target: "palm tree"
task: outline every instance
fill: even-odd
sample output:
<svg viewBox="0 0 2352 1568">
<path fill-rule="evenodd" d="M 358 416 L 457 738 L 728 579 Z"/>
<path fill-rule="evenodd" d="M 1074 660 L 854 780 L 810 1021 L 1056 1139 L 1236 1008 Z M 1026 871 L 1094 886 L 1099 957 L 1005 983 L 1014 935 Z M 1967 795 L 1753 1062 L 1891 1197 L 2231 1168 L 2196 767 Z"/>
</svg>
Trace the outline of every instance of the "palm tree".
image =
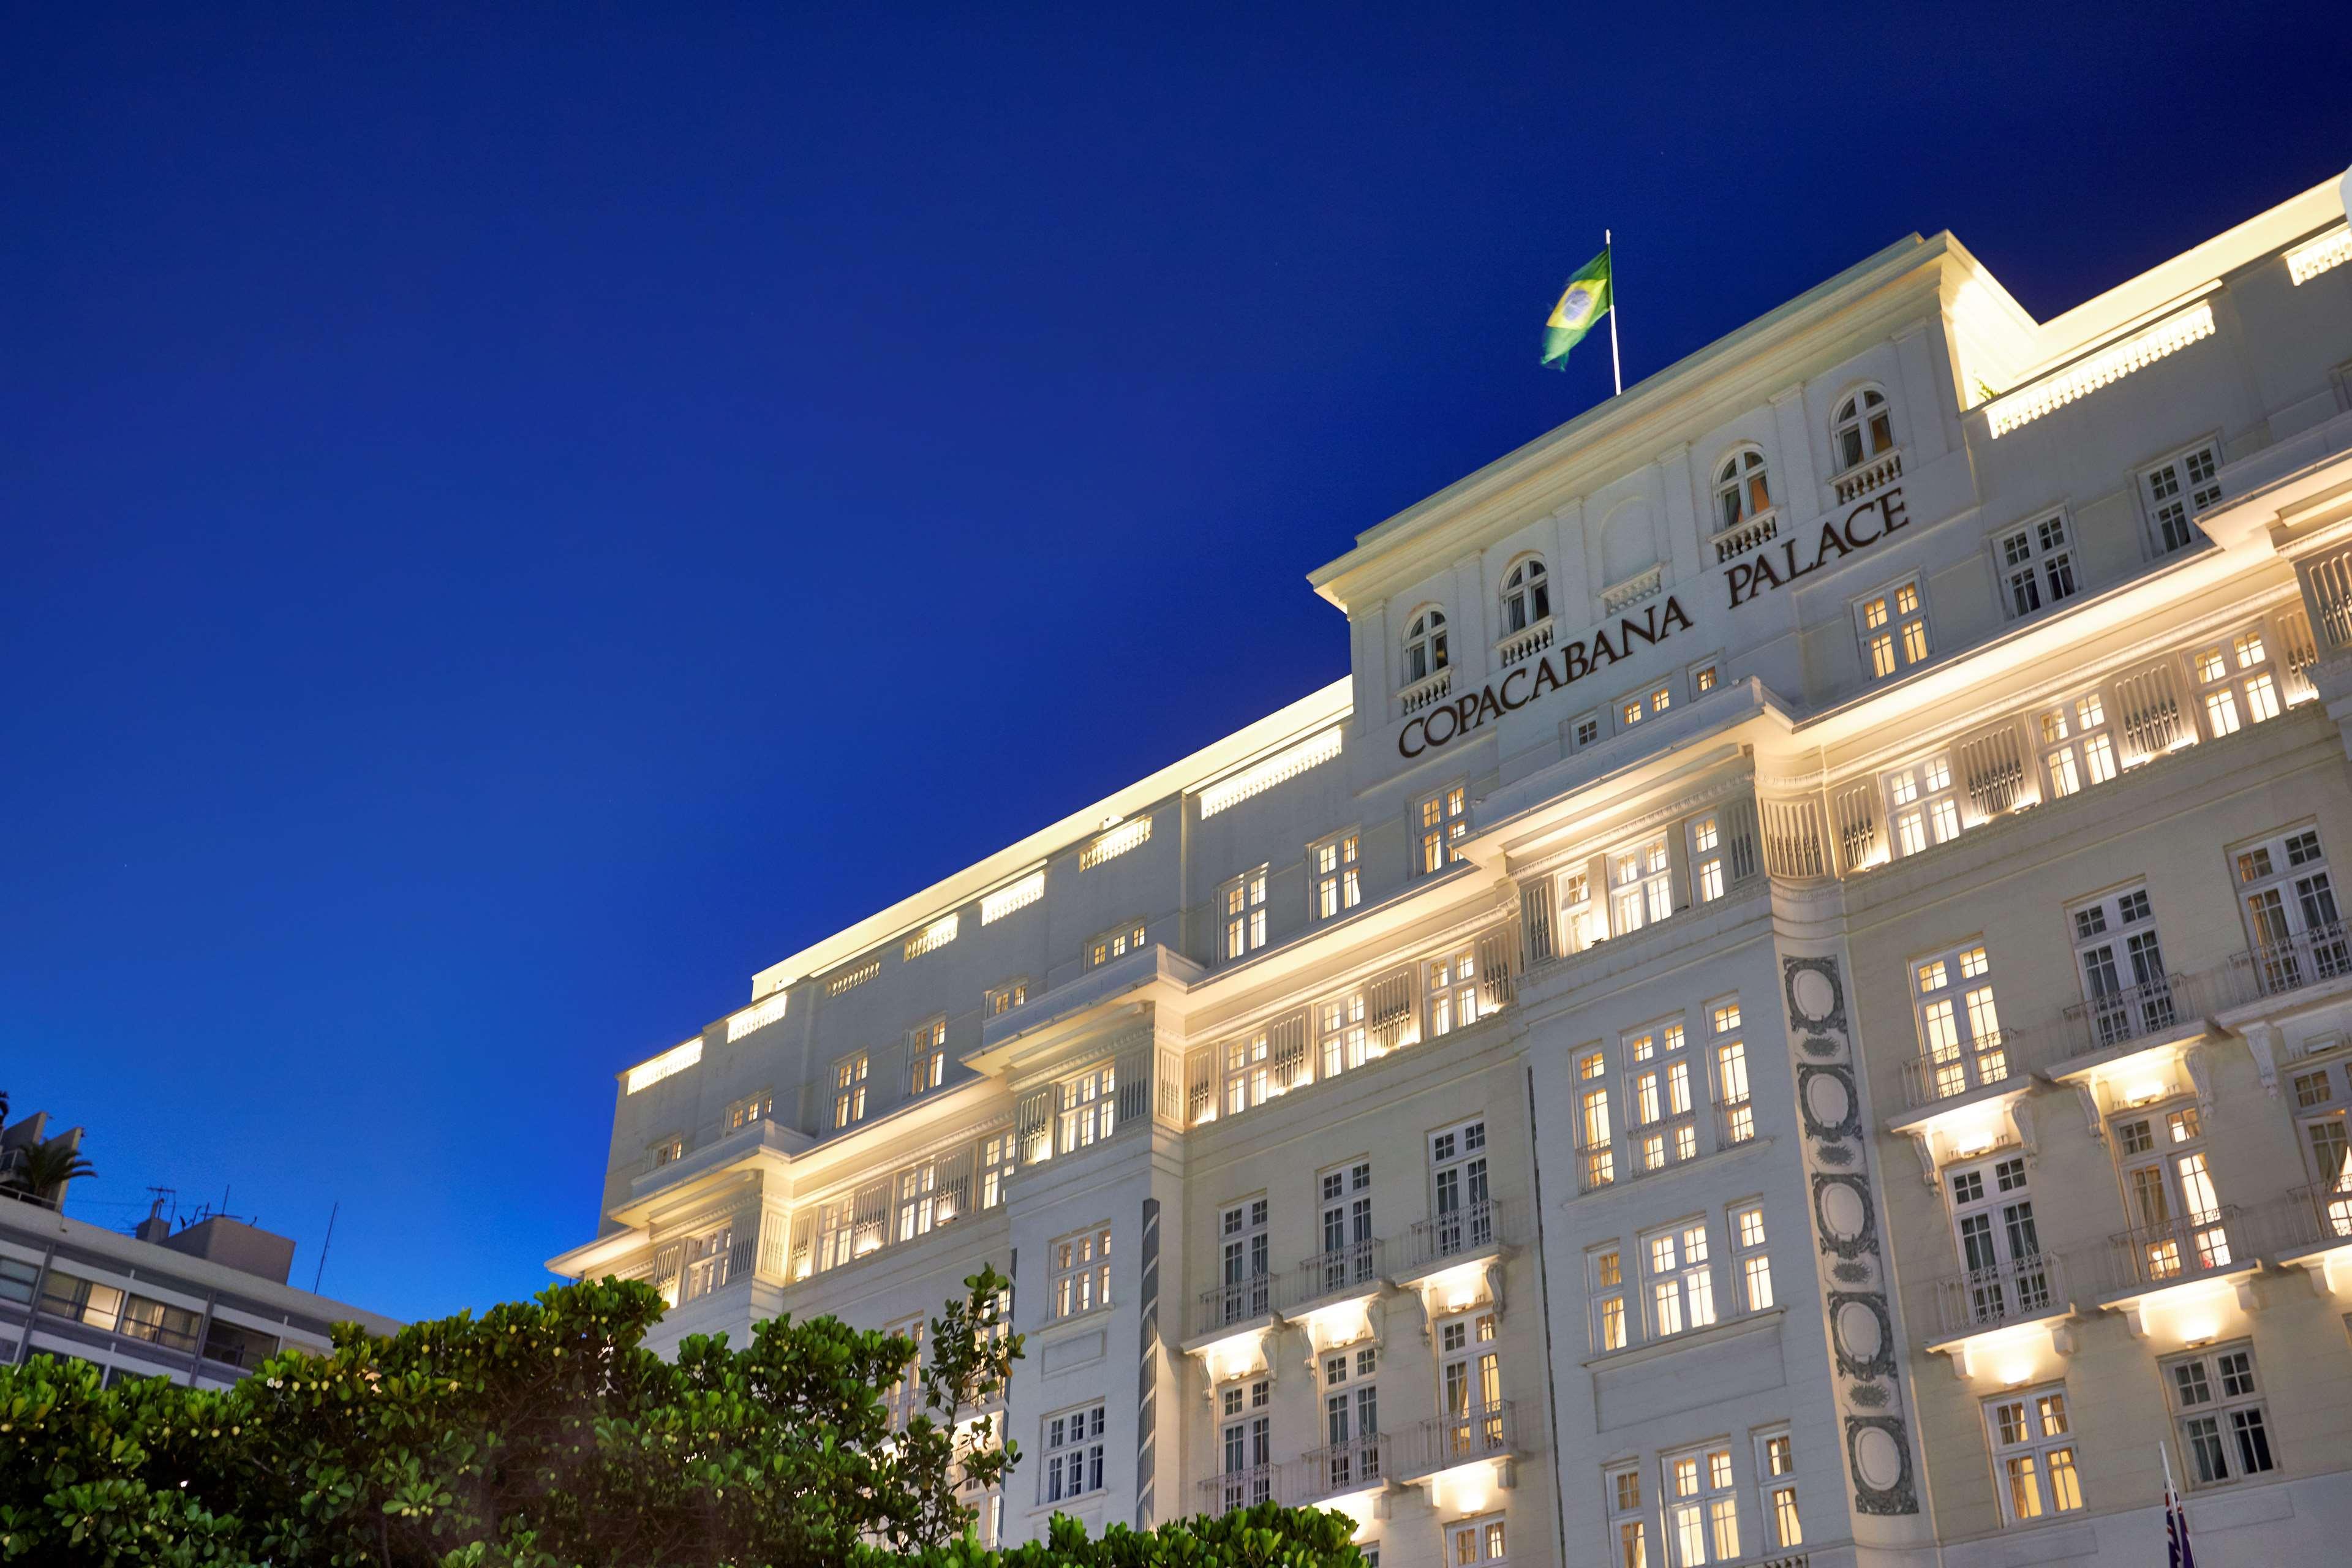
<svg viewBox="0 0 2352 1568">
<path fill-rule="evenodd" d="M 25 1150 L 14 1168 L 0 1176 L 0 1181 L 28 1193 L 34 1200 L 55 1207 L 65 1184 L 73 1179 L 96 1176 L 95 1169 L 82 1153 L 60 1142 L 53 1141 Z"/>
</svg>

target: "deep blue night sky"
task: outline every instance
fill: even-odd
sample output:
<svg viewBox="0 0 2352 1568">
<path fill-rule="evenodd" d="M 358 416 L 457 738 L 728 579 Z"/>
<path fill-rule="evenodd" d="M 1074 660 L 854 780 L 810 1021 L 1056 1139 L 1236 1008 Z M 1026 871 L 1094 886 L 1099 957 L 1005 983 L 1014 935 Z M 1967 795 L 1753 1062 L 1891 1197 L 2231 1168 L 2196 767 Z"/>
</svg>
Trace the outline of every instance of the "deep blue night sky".
<svg viewBox="0 0 2352 1568">
<path fill-rule="evenodd" d="M 1911 230 L 1955 229 L 2037 314 L 2053 314 L 2352 162 L 2352 33 L 2339 6 L 2040 5 L 1879 9 L 1837 24 L 1640 6 L 1044 12 L 549 8 L 355 17 L 313 8 L 16 9 L 0 77 L 0 1089 L 90 1130 L 71 1213 L 127 1224 L 157 1182 L 296 1234 L 300 1285 L 339 1198 L 328 1292 L 407 1318 L 535 1290 L 545 1256 L 592 1235 L 616 1070 L 747 999 L 751 971 L 1343 672 L 1345 626 L 1301 579 L 1381 519 L 1605 395 L 1607 346 L 1588 342 L 1564 377 L 1535 368 L 1539 327 L 1563 278 L 1617 229 L 1628 380 L 1659 368 Z"/>
</svg>

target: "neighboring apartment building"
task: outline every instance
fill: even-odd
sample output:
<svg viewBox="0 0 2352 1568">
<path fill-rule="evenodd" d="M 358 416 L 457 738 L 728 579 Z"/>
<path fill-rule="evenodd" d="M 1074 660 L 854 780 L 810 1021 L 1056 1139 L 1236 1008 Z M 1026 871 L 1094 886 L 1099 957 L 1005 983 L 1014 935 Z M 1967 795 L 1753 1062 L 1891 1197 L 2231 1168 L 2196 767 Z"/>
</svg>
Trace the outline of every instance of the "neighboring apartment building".
<svg viewBox="0 0 2352 1568">
<path fill-rule="evenodd" d="M 751 1004 L 621 1076 L 599 1237 L 551 1267 L 651 1279 L 674 1300 L 664 1341 L 791 1311 L 914 1326 L 984 1259 L 1011 1274 L 1026 1350 L 1003 1414 L 1023 1453 L 990 1528 L 1026 1539 L 1054 1513 L 1144 1522 L 1269 1498 L 1345 1508 L 1388 1565 L 2147 1562 L 2160 1549 L 2161 1437 L 2209 1560 L 2319 1559 L 2352 1530 L 2352 1198 L 2340 1196 L 2352 1085 L 2352 963 L 2328 857 L 2352 855 L 2352 234 L 2323 186 L 2042 324 L 1949 235 L 1906 240 L 1371 531 L 1311 581 L 1349 616 L 1353 675 L 755 976 Z"/>
<path fill-rule="evenodd" d="M 234 1217 L 218 1215 L 176 1229 L 156 1214 L 127 1236 L 64 1215 L 55 1205 L 0 1184 L 0 1364 L 17 1364 L 37 1354 L 86 1361 L 101 1368 L 108 1385 L 131 1378 L 160 1376 L 201 1387 L 228 1386 L 282 1347 L 326 1352 L 332 1323 L 352 1321 L 380 1335 L 396 1331 L 397 1321 L 287 1284 L 295 1242 Z M 8 1149 L 42 1142 L 46 1118 L 36 1114 L 8 1128 Z"/>
</svg>

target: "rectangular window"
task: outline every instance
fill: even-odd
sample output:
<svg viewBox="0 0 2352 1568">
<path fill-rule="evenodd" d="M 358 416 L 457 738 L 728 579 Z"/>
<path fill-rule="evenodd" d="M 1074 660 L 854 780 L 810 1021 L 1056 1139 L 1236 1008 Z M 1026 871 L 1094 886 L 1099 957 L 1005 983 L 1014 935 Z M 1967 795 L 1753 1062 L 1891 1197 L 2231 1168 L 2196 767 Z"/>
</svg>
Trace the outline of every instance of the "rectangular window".
<svg viewBox="0 0 2352 1568">
<path fill-rule="evenodd" d="M 1628 1343 L 1621 1253 L 1615 1242 L 1590 1250 L 1586 1255 L 1591 1348 L 1598 1353 L 1624 1349 Z"/>
<path fill-rule="evenodd" d="M 1564 872 L 1557 881 L 1555 922 L 1557 951 L 1563 954 L 1581 952 L 1608 935 L 1604 910 L 1594 899 L 1592 876 L 1586 870 Z"/>
<path fill-rule="evenodd" d="M 2144 888 L 2137 887 L 2072 907 L 2068 911 L 2089 1023 L 2097 1047 L 2102 1048 L 2170 1028 L 2182 1014 L 2165 963 L 2148 895 Z"/>
<path fill-rule="evenodd" d="M 1223 884 L 1219 896 L 1224 922 L 1224 938 L 1221 955 L 1227 961 L 1236 960 L 1265 946 L 1267 940 L 1267 867 L 1260 866 Z"/>
<path fill-rule="evenodd" d="M 893 1431 L 904 1432 L 914 1415 L 924 1408 L 923 1387 L 919 1373 L 921 1349 L 925 1328 L 925 1319 L 917 1316 L 884 1326 L 886 1335 L 902 1336 L 913 1342 L 917 1348 L 917 1355 L 885 1392 L 885 1403 L 889 1414 L 889 1426 Z"/>
<path fill-rule="evenodd" d="M 1091 941 L 1087 948 L 1088 967 L 1098 966 L 1142 948 L 1146 941 L 1145 923 L 1138 920 L 1099 935 Z"/>
<path fill-rule="evenodd" d="M 1586 713 L 1566 722 L 1563 727 L 1573 751 L 1580 751 L 1597 743 L 1601 737 L 1601 724 L 1597 713 Z"/>
<path fill-rule="evenodd" d="M 2101 697 L 2095 691 L 2043 711 L 2039 721 L 2045 763 L 2055 798 L 2063 798 L 2091 785 L 2105 783 L 2116 777 L 2119 770 L 2116 752 Z"/>
<path fill-rule="evenodd" d="M 866 1091 L 869 1064 L 866 1054 L 861 1052 L 836 1064 L 835 1070 L 835 1100 L 834 1127 L 838 1131 L 862 1121 L 866 1112 Z"/>
<path fill-rule="evenodd" d="M 1058 1321 L 1110 1305 L 1110 1229 L 1107 1225 L 1056 1240 L 1048 1247 L 1051 1268 L 1049 1293 L 1053 1318 Z"/>
<path fill-rule="evenodd" d="M 2277 717 L 2283 709 L 2282 674 L 2273 667 L 2261 626 L 2256 626 L 2193 652 L 2189 658 L 2200 689 L 2200 699 L 2209 735 L 2217 739 L 2235 732 L 2246 723 L 2259 723 Z"/>
<path fill-rule="evenodd" d="M 1425 1037 L 1435 1038 L 1475 1023 L 1480 1016 L 1474 950 L 1466 948 L 1458 952 L 1431 961 L 1424 965 L 1427 1016 Z"/>
<path fill-rule="evenodd" d="M 1668 1537 L 1673 1543 L 1676 1563 L 1684 1568 L 1733 1560 L 1740 1555 L 1738 1508 L 1730 1451 L 1727 1447 L 1712 1447 L 1668 1457 L 1664 1460 Z"/>
<path fill-rule="evenodd" d="M 1622 935 L 1663 920 L 1672 912 L 1671 872 L 1667 840 L 1664 834 L 1608 855 L 1612 933 Z"/>
<path fill-rule="evenodd" d="M 1641 1469 L 1630 1467 L 1609 1473 L 1604 1479 L 1610 1533 L 1612 1548 L 1612 1568 L 1651 1568 L 1648 1553 L 1647 1518 L 1643 1505 Z"/>
<path fill-rule="evenodd" d="M 1803 1538 L 1793 1477 L 1793 1438 L 1785 1431 L 1759 1434 L 1756 1442 L 1757 1472 L 1764 1502 L 1763 1514 L 1773 1547 L 1785 1550 L 1802 1545 Z"/>
<path fill-rule="evenodd" d="M 1445 1554 L 1445 1568 L 1477 1568 L 1481 1565 L 1501 1563 L 1507 1562 L 1506 1522 L 1500 1515 L 1453 1522 L 1446 1527 L 1448 1545 Z"/>
<path fill-rule="evenodd" d="M 1734 1268 L 1740 1285 L 1743 1310 L 1749 1312 L 1763 1311 L 1774 1305 L 1769 1260 L 1766 1247 L 1765 1226 L 1760 1203 L 1748 1203 L 1729 1210 L 1727 1227 L 1732 1244 Z"/>
<path fill-rule="evenodd" d="M 1000 1016 L 1026 1004 L 1029 993 L 1028 982 L 1024 979 L 1011 981 L 985 992 L 984 1007 L 986 1016 L 992 1018 Z"/>
<path fill-rule="evenodd" d="M 1316 920 L 1329 920 L 1357 907 L 1361 901 L 1360 870 L 1359 861 L 1359 837 L 1352 832 L 1318 844 L 1309 851 L 1314 875 L 1313 908 Z"/>
<path fill-rule="evenodd" d="M 2161 1363 L 2189 1483 L 2199 1487 L 2217 1486 L 2276 1469 L 2264 1401 L 2261 1397 L 2251 1344 L 2242 1342 L 2233 1346 L 2210 1348 Z"/>
<path fill-rule="evenodd" d="M 908 1091 L 911 1096 L 919 1096 L 940 1087 L 943 1080 L 945 1050 L 946 1021 L 940 1017 L 918 1026 L 908 1035 Z"/>
<path fill-rule="evenodd" d="M 1912 963 L 1911 969 L 1924 1065 L 1936 1098 L 1948 1098 L 1984 1085 L 2006 1081 L 2010 1075 L 1986 948 L 1980 939 L 1972 939 L 1957 947 Z"/>
<path fill-rule="evenodd" d="M 1962 827 L 1953 772 L 1947 757 L 1938 755 L 1882 775 L 1888 800 L 1895 847 L 1899 856 L 1910 856 L 1958 837 Z"/>
<path fill-rule="evenodd" d="M 1710 1003 L 1706 1008 L 1716 1087 L 1719 1146 L 1727 1147 L 1745 1142 L 1755 1137 L 1756 1128 L 1742 1030 L 1742 1015 L 1737 996 Z"/>
<path fill-rule="evenodd" d="M 1328 1293 L 1367 1284 L 1373 1279 L 1377 1258 L 1373 1231 L 1369 1161 L 1359 1161 L 1321 1173 L 1317 1180 L 1320 1211 L 1321 1250 L 1314 1277 L 1320 1290 Z"/>
<path fill-rule="evenodd" d="M 1060 1085 L 1059 1152 L 1066 1154 L 1111 1138 L 1116 1123 L 1116 1065 L 1105 1062 Z"/>
<path fill-rule="evenodd" d="M 1688 826 L 1691 882 L 1696 901 L 1705 903 L 1722 899 L 1727 887 L 1722 831 L 1717 815 L 1711 814 L 1694 819 Z"/>
<path fill-rule="evenodd" d="M 2001 535 L 1996 544 L 2005 606 L 2012 618 L 2021 618 L 2074 597 L 2077 588 L 2067 521 L 2063 513 L 2042 518 Z"/>
<path fill-rule="evenodd" d="M 1873 679 L 1890 679 L 1925 661 L 1930 651 L 1927 623 L 1919 584 L 1915 579 L 1856 603 L 1854 612 L 1866 675 Z"/>
<path fill-rule="evenodd" d="M 2013 1155 L 1948 1171 L 1943 1181 L 1950 1206 L 1970 1323 L 1982 1328 L 2041 1315 L 2053 1308 L 2053 1295 L 2051 1276 L 2039 1244 L 2037 1222 L 2029 1188 L 2027 1162 Z"/>
<path fill-rule="evenodd" d="M 1369 1347 L 1332 1352 L 1323 1358 L 1325 1466 L 1315 1479 L 1333 1493 L 1380 1485 L 1383 1475 L 1379 1440 L 1378 1390 L 1372 1380 L 1377 1370 L 1378 1350 Z"/>
<path fill-rule="evenodd" d="M 981 1143 L 981 1193 L 982 1209 L 992 1209 L 1005 1202 L 1009 1184 L 1017 1163 L 1017 1138 L 1013 1132 L 987 1136 Z"/>
<path fill-rule="evenodd" d="M 1685 1049 L 1686 1033 L 1680 1020 L 1670 1020 L 1622 1037 L 1621 1047 L 1627 1072 L 1626 1112 L 1633 1146 L 1633 1173 L 1642 1175 L 1697 1155 L 1691 1081 L 1692 1065 Z M 1736 1004 L 1730 1026 L 1737 1027 Z"/>
<path fill-rule="evenodd" d="M 2078 1510 L 2083 1505 L 2075 1451 L 2063 1384 L 2001 1395 L 1984 1403 L 1985 1417 L 2004 1517 L 2011 1525 L 2028 1523 L 2048 1516 Z"/>
<path fill-rule="evenodd" d="M 1648 1289 L 1651 1335 L 1659 1339 L 1709 1325 L 1717 1321 L 1706 1226 L 1701 1219 L 1647 1233 L 1642 1238 L 1642 1253 Z"/>
<path fill-rule="evenodd" d="M 1590 1191 L 1609 1184 L 1615 1179 L 1613 1136 L 1604 1053 L 1598 1047 L 1577 1055 L 1574 1066 L 1578 1096 L 1577 1134 L 1582 1190 Z"/>
<path fill-rule="evenodd" d="M 2352 973 L 2352 943 L 2347 943 L 2323 847 L 2315 826 L 2291 829 L 2234 849 L 2231 858 L 2250 950 L 2248 960 L 2252 977 L 2263 994 L 2275 994 Z"/>
<path fill-rule="evenodd" d="M 1052 1503 L 1097 1492 L 1105 1488 L 1105 1405 L 1097 1404 L 1090 1407 L 1045 1418 L 1044 1425 L 1045 1468 L 1042 1502 Z"/>
<path fill-rule="evenodd" d="M 1270 1500 L 1273 1477 L 1270 1434 L 1270 1386 L 1265 1378 L 1244 1384 L 1235 1383 L 1220 1390 L 1222 1497 L 1223 1509 L 1228 1511 Z"/>
<path fill-rule="evenodd" d="M 1441 1387 L 1441 1438 L 1444 1457 L 1450 1460 L 1501 1452 L 1506 1447 L 1495 1314 L 1489 1310 L 1440 1322 L 1438 1334 Z"/>
<path fill-rule="evenodd" d="M 1421 802 L 1417 807 L 1418 868 L 1421 874 L 1433 874 L 1463 858 L 1459 845 L 1467 837 L 1466 785 L 1454 785 Z"/>
<path fill-rule="evenodd" d="M 1494 1216 L 1490 1200 L 1486 1131 L 1482 1118 L 1433 1133 L 1429 1138 L 1432 1226 L 1437 1255 L 1447 1256 L 1485 1247 L 1494 1240 Z"/>
<path fill-rule="evenodd" d="M 1328 1079 L 1363 1065 L 1374 1056 L 1367 1031 L 1365 996 L 1360 991 L 1318 1004 L 1317 1010 L 1318 1060 L 1322 1076 Z"/>
<path fill-rule="evenodd" d="M 1225 1208 L 1219 1215 L 1221 1276 L 1217 1319 L 1218 1327 L 1264 1316 L 1271 1308 L 1271 1269 L 1268 1232 L 1269 1201 L 1262 1195 Z"/>
<path fill-rule="evenodd" d="M 1715 662 L 1711 661 L 1692 668 L 1690 673 L 1693 694 L 1695 698 L 1715 690 L 1720 682 L 1719 667 Z"/>
<path fill-rule="evenodd" d="M 2142 472 L 2140 479 L 2154 552 L 2160 557 L 2187 548 L 2199 539 L 2192 519 L 2222 499 L 2218 480 L 2218 447 L 2209 442 L 2171 457 Z"/>
<path fill-rule="evenodd" d="M 773 1118 L 773 1090 L 764 1090 L 759 1093 L 733 1102 L 729 1108 L 726 1122 L 728 1131 L 734 1131 Z"/>
<path fill-rule="evenodd" d="M 2228 1268 L 2235 1261 L 2228 1224 L 2201 1140 L 2201 1113 L 2193 1103 L 2168 1110 L 2155 1110 L 2112 1124 L 2132 1228 L 2127 1234 L 2133 1259 L 2143 1281 L 2155 1282 L 2193 1272 Z"/>
</svg>

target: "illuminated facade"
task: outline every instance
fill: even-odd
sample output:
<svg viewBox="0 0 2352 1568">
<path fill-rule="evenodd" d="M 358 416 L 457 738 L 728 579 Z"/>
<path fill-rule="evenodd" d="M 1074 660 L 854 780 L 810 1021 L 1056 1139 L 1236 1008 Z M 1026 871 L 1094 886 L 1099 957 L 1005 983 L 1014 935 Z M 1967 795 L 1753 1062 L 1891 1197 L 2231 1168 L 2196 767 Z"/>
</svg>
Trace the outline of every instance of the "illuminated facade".
<svg viewBox="0 0 2352 1568">
<path fill-rule="evenodd" d="M 2200 1546 L 2253 1562 L 2319 1554 L 2352 1527 L 2352 1199 L 2337 1198 L 2352 1089 L 2352 934 L 2342 931 L 2328 857 L 2352 854 L 2352 247 L 2332 188 L 2304 195 L 2049 322 L 2036 323 L 1950 236 L 1907 239 L 1371 531 L 1311 580 L 1349 618 L 1353 675 L 759 974 L 750 1005 L 622 1076 L 600 1236 L 551 1266 L 651 1279 L 677 1302 L 663 1332 L 733 1330 L 787 1308 L 888 1327 L 931 1313 L 983 1259 L 1012 1274 L 1026 1349 L 1004 1416 L 1024 1454 L 1002 1500 L 1004 1536 L 1036 1535 L 1052 1511 L 1143 1522 L 1268 1498 L 1346 1508 L 1389 1564 L 2144 1562 L 2160 1548 L 2158 1436 L 2187 1479 Z"/>
</svg>

